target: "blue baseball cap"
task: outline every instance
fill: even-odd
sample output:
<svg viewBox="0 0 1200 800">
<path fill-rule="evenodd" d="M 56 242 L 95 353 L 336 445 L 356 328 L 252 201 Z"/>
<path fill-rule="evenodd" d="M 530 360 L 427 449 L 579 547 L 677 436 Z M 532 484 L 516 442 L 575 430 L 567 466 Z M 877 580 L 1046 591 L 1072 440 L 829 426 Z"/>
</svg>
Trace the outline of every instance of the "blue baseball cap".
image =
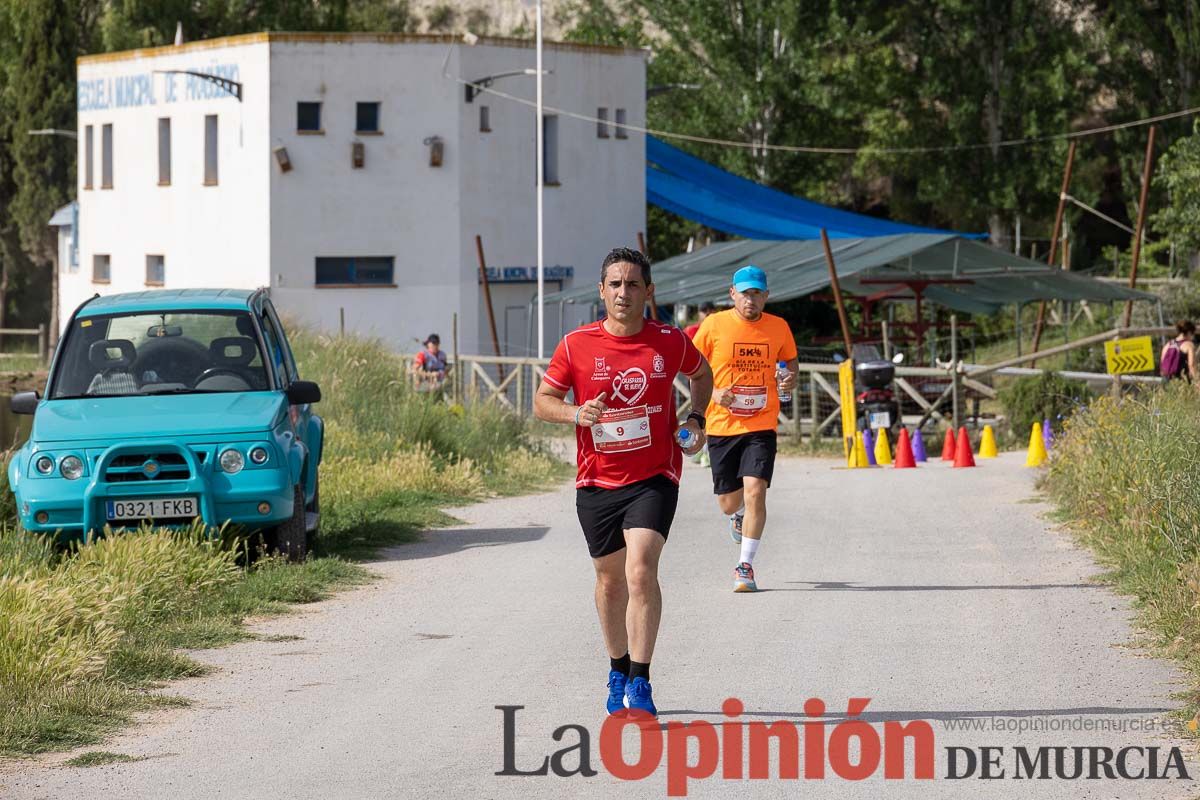
<svg viewBox="0 0 1200 800">
<path fill-rule="evenodd" d="M 739 269 L 734 273 L 733 280 L 733 287 L 736 291 L 743 292 L 749 289 L 757 289 L 763 291 L 767 291 L 767 280 L 764 271 L 753 265 L 749 265 Z"/>
</svg>

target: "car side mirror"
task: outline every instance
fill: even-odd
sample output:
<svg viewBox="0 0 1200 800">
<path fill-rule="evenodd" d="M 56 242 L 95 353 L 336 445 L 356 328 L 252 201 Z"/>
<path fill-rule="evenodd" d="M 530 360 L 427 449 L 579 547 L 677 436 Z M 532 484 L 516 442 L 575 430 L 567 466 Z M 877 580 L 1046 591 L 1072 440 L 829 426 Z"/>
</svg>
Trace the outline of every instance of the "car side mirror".
<svg viewBox="0 0 1200 800">
<path fill-rule="evenodd" d="M 898 365 L 902 363 L 904 359 L 904 354 L 898 352 L 893 356 L 892 361 L 894 364 Z"/>
<path fill-rule="evenodd" d="M 10 408 L 13 414 L 34 415 L 40 399 L 36 391 L 28 391 L 14 394 L 10 399 Z"/>
<path fill-rule="evenodd" d="M 288 388 L 286 394 L 291 405 L 301 405 L 319 402 L 321 399 L 321 391 L 319 386 L 316 382 L 298 380 L 292 382 Z M 13 397 L 15 402 L 16 396 Z"/>
</svg>

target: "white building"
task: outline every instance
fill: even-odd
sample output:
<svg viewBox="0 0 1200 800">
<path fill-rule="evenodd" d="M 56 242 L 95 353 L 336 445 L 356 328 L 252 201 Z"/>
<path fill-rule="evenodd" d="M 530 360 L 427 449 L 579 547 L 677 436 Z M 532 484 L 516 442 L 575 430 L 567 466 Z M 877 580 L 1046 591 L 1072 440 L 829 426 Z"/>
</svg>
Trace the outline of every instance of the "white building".
<svg viewBox="0 0 1200 800">
<path fill-rule="evenodd" d="M 529 303 L 536 293 L 535 112 L 531 105 L 486 92 L 470 99 L 463 83 L 493 77 L 492 89 L 533 102 L 535 53 L 529 41 L 481 39 L 472 47 L 451 36 L 263 33 L 79 58 L 78 258 L 60 260 L 60 321 L 89 295 L 155 287 L 269 287 L 280 309 L 328 331 L 345 330 L 380 337 L 409 352 L 432 331 L 449 347 L 452 315 L 457 312 L 460 352 L 492 352 L 474 239 L 482 236 L 501 347 L 511 356 L 537 349 L 530 336 Z M 643 137 L 547 110 L 546 125 L 545 258 L 548 291 L 597 281 L 600 261 L 612 246 L 634 246 L 645 227 L 645 157 Z M 645 122 L 645 52 L 556 43 L 545 46 L 545 106 L 636 125 Z M 559 307 L 546 308 L 547 353 L 560 336 Z M 591 309 L 567 307 L 563 324 L 569 328 Z"/>
</svg>

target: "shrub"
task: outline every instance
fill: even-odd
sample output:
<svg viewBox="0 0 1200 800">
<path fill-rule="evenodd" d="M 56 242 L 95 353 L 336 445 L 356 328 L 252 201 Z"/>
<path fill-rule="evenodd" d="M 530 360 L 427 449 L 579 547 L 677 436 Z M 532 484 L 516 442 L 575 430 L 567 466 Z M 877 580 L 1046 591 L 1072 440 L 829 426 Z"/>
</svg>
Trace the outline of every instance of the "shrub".
<svg viewBox="0 0 1200 800">
<path fill-rule="evenodd" d="M 1051 372 L 1045 372 L 1036 376 L 1020 377 L 999 391 L 999 398 L 1003 406 L 1013 434 L 1018 438 L 1023 434 L 1027 434 L 1034 422 L 1041 423 L 1043 419 L 1049 418 L 1055 427 L 1060 429 L 1064 420 L 1086 403 L 1092 395 L 1086 383 L 1063 378 Z"/>
</svg>

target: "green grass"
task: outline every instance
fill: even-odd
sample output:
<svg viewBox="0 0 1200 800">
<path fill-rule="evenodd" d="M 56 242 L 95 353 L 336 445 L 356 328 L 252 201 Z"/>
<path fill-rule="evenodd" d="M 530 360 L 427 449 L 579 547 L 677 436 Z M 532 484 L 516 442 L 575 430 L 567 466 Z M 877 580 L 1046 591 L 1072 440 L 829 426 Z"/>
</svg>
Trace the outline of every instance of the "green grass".
<svg viewBox="0 0 1200 800">
<path fill-rule="evenodd" d="M 66 761 L 66 765 L 76 767 L 87 767 L 100 766 L 117 763 L 126 763 L 144 760 L 144 757 L 136 757 L 108 751 L 89 751 Z"/>
<path fill-rule="evenodd" d="M 1133 598 L 1154 650 L 1178 660 L 1191 678 L 1184 715 L 1189 718 L 1200 709 L 1200 499 L 1200 475 L 1195 468 L 1195 456 L 1200 450 L 1200 395 L 1194 387 L 1179 383 L 1114 402 L 1109 396 L 1096 399 L 1086 411 L 1073 415 L 1056 445 L 1043 486 L 1060 510 L 1059 519 L 1069 522 L 1081 542 L 1091 548 L 1106 569 L 1103 580 Z"/>
<path fill-rule="evenodd" d="M 525 422 L 494 407 L 452 407 L 432 396 L 413 393 L 404 378 L 405 362 L 377 342 L 300 333 L 293 340 L 302 375 L 321 383 L 324 399 L 319 408 L 328 428 L 320 491 L 322 530 L 314 553 L 299 565 L 263 557 L 246 566 L 245 544 L 230 532 L 213 540 L 199 530 L 179 532 L 144 530 L 59 550 L 46 539 L 15 530 L 15 503 L 7 486 L 0 486 L 0 755 L 26 754 L 94 745 L 130 721 L 135 712 L 186 702 L 157 692 L 168 681 L 206 674 L 208 668 L 184 652 L 259 638 L 245 629 L 245 620 L 286 612 L 291 605 L 320 601 L 338 590 L 370 581 L 370 572 L 346 559 L 369 558 L 382 548 L 416 540 L 421 529 L 453 522 L 442 508 L 542 487 L 567 477 L 571 470 L 536 443 Z M 104 752 L 80 757 L 103 764 Z"/>
</svg>

